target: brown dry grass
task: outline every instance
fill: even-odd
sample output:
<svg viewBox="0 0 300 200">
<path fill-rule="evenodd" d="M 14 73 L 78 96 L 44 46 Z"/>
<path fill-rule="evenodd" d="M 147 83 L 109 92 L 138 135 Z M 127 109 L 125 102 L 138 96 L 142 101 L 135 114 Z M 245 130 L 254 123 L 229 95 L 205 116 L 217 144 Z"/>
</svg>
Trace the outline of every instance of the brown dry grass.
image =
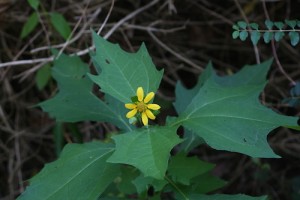
<svg viewBox="0 0 300 200">
<path fill-rule="evenodd" d="M 38 108 L 32 106 L 51 97 L 56 91 L 55 82 L 50 82 L 42 92 L 38 90 L 35 83 L 35 73 L 44 64 L 51 60 L 50 46 L 62 49 L 65 53 L 81 55 L 84 60 L 88 62 L 87 49 L 91 44 L 91 38 L 90 29 L 101 30 L 101 35 L 107 37 L 111 41 L 119 43 L 123 48 L 132 51 L 136 50 L 142 42 L 146 42 L 147 47 L 157 66 L 166 70 L 159 93 L 160 97 L 170 101 L 174 99 L 174 85 L 180 79 L 186 86 L 191 87 L 195 84 L 197 77 L 205 67 L 206 63 L 211 60 L 222 75 L 239 70 L 244 64 L 254 64 L 260 60 L 265 60 L 277 54 L 280 65 L 274 63 L 270 75 L 270 82 L 263 96 L 264 101 L 271 107 L 280 111 L 285 114 L 299 115 L 299 109 L 290 109 L 280 103 L 288 95 L 291 84 L 300 78 L 299 45 L 292 48 L 287 40 L 274 44 L 272 53 L 272 45 L 260 43 L 256 49 L 249 41 L 243 42 L 231 38 L 232 24 L 242 19 L 254 22 L 263 23 L 268 14 L 272 20 L 300 19 L 298 11 L 300 7 L 299 1 L 267 1 L 265 9 L 262 2 L 255 0 L 250 1 L 192 0 L 141 1 L 135 0 L 116 0 L 111 13 L 109 11 L 113 2 L 109 0 L 94 0 L 76 1 L 72 0 L 50 1 L 41 1 L 46 11 L 56 11 L 64 15 L 74 30 L 73 41 L 66 43 L 53 29 L 45 17 L 41 14 L 41 23 L 30 36 L 25 39 L 21 40 L 19 36 L 22 27 L 32 10 L 25 1 L 1 0 L 0 7 L 0 131 L 0 199 L 5 200 L 13 199 L 24 190 L 26 181 L 41 169 L 45 163 L 52 161 L 56 158 L 53 136 L 53 127 L 55 122 Z M 233 153 L 216 151 L 206 147 L 201 147 L 194 152 L 204 159 L 217 163 L 216 174 L 229 181 L 228 186 L 222 190 L 226 193 L 245 193 L 251 195 L 269 194 L 273 199 L 291 199 L 291 179 L 300 175 L 300 135 L 286 129 L 279 129 L 270 135 L 269 141 L 275 151 L 281 155 L 283 159 L 261 159 L 257 165 L 249 157 Z M 85 141 L 100 137 L 97 133 L 99 129 L 106 130 L 112 128 L 104 124 L 85 122 L 77 125 L 83 136 Z M 71 142 L 72 138 L 66 129 L 64 135 L 66 140 Z M 264 170 L 263 165 L 269 166 L 270 170 Z M 152 4 L 147 8 L 140 10 L 147 4 Z M 104 23 L 107 16 L 109 21 Z"/>
</svg>

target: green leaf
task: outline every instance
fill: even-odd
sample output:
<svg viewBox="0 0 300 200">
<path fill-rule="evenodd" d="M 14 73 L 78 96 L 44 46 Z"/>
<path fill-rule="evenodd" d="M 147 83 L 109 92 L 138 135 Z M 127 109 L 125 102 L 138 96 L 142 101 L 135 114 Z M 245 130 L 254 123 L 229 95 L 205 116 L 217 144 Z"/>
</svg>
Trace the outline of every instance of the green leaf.
<svg viewBox="0 0 300 200">
<path fill-rule="evenodd" d="M 68 200 L 79 199 L 96 199 L 114 179 L 119 174 L 119 166 L 110 164 L 105 161 L 110 156 L 114 149 L 111 145 L 98 142 L 91 142 L 93 143 L 79 144 L 68 144 L 64 149 L 59 159 L 45 166 L 42 171 L 35 176 L 30 181 L 30 186 L 26 188 L 25 192 L 17 200 L 49 200 L 64 199 Z"/>
<path fill-rule="evenodd" d="M 46 86 L 49 81 L 51 77 L 51 69 L 50 64 L 46 64 L 40 68 L 37 72 L 36 76 L 35 77 L 36 84 L 39 90 L 43 90 L 45 86 Z"/>
<path fill-rule="evenodd" d="M 238 21 L 237 24 L 240 28 L 245 29 L 247 28 L 247 23 L 243 21 Z"/>
<path fill-rule="evenodd" d="M 232 34 L 232 38 L 235 39 L 237 39 L 239 36 L 239 31 L 234 31 Z"/>
<path fill-rule="evenodd" d="M 295 20 L 285 20 L 285 23 L 290 27 L 293 29 L 294 29 L 297 24 L 297 21 Z"/>
<path fill-rule="evenodd" d="M 239 36 L 242 41 L 245 41 L 246 40 L 248 36 L 248 32 L 246 31 L 241 31 Z"/>
<path fill-rule="evenodd" d="M 275 22 L 274 25 L 280 30 L 282 30 L 283 26 L 284 28 L 284 23 L 280 21 L 279 22 Z"/>
<path fill-rule="evenodd" d="M 254 45 L 258 45 L 257 44 L 259 40 L 261 35 L 260 32 L 259 32 L 255 30 L 256 31 L 251 31 L 251 40 Z"/>
<path fill-rule="evenodd" d="M 289 33 L 290 41 L 292 46 L 296 46 L 299 42 L 299 33 L 294 31 L 290 32 Z"/>
<path fill-rule="evenodd" d="M 123 166 L 121 169 L 121 173 L 120 180 L 118 183 L 117 188 L 118 186 L 119 192 L 121 192 L 127 194 L 132 194 L 136 193 L 136 188 L 133 182 L 139 175 L 140 174 L 139 171 L 134 168 L 130 166 Z"/>
<path fill-rule="evenodd" d="M 93 37 L 94 43 L 96 47 L 96 55 L 93 56 L 94 61 L 96 64 L 98 73 L 101 73 L 97 76 L 89 74 L 89 76 L 95 83 L 99 85 L 102 91 L 112 96 L 122 102 L 127 103 L 131 102 L 131 97 L 136 96 L 136 91 L 138 87 L 143 87 L 145 94 L 149 92 L 156 92 L 159 86 L 163 74 L 163 70 L 157 71 L 150 57 L 144 44 L 143 43 L 141 47 L 138 52 L 134 53 L 129 53 L 122 50 L 118 45 L 110 43 L 93 32 Z"/>
<path fill-rule="evenodd" d="M 37 10 L 40 3 L 39 0 L 27 0 L 27 1 L 31 7 L 35 10 Z"/>
<path fill-rule="evenodd" d="M 259 27 L 257 23 L 250 23 L 249 26 L 254 29 L 257 30 L 258 30 Z"/>
<path fill-rule="evenodd" d="M 201 175 L 191 180 L 192 184 L 193 184 L 192 187 L 193 189 L 188 193 L 195 193 L 206 194 L 206 193 L 214 191 L 223 187 L 226 185 L 226 182 L 219 178 L 214 176 L 211 173 L 213 172 L 210 172 L 202 174 Z"/>
<path fill-rule="evenodd" d="M 195 177 L 199 175 L 209 171 L 213 169 L 214 165 L 200 160 L 196 157 L 188 157 L 185 155 L 181 153 L 179 153 L 171 158 L 168 170 L 168 174 L 172 177 L 173 181 L 181 183 L 185 185 L 190 185 L 190 180 Z"/>
<path fill-rule="evenodd" d="M 155 191 L 160 191 L 169 183 L 165 180 L 159 180 L 149 177 L 145 177 L 142 175 L 141 175 L 134 180 L 133 181 L 134 186 L 135 184 L 136 190 L 137 191 L 139 195 L 140 194 L 147 191 L 149 187 L 149 186 L 153 186 Z"/>
<path fill-rule="evenodd" d="M 254 66 L 250 70 L 249 67 L 243 68 L 240 72 L 235 75 L 226 77 L 222 79 L 213 73 L 191 100 L 184 111 L 180 114 L 178 119 L 172 125 L 182 125 L 186 128 L 191 130 L 206 141 L 208 145 L 216 149 L 238 152 L 254 157 L 278 157 L 272 150 L 268 144 L 266 139 L 269 132 L 274 129 L 280 126 L 297 127 L 297 118 L 280 115 L 262 105 L 259 101 L 258 97 L 265 85 L 265 77 L 266 73 L 261 73 L 267 71 L 271 65 L 270 61 Z M 176 93 L 180 99 L 185 97 Z M 251 75 L 245 72 L 251 71 Z"/>
<path fill-rule="evenodd" d="M 276 40 L 277 42 L 281 40 L 284 36 L 285 35 L 284 32 L 280 31 L 278 33 L 277 31 L 274 35 L 275 42 Z"/>
<path fill-rule="evenodd" d="M 239 30 L 239 26 L 235 24 L 231 27 L 235 30 Z"/>
<path fill-rule="evenodd" d="M 71 29 L 68 23 L 64 17 L 64 16 L 59 13 L 55 12 L 51 12 L 53 13 L 50 13 L 50 20 L 56 31 L 66 40 L 68 39 L 71 33 Z"/>
<path fill-rule="evenodd" d="M 35 12 L 33 12 L 29 17 L 26 22 L 22 28 L 21 34 L 20 36 L 22 39 L 29 35 L 34 29 L 38 24 L 39 20 L 38 22 L 38 14 Z"/>
<path fill-rule="evenodd" d="M 273 22 L 269 20 L 265 20 L 265 24 L 268 29 L 271 30 L 272 30 L 272 28 L 274 24 Z"/>
<path fill-rule="evenodd" d="M 91 92 L 93 85 L 92 81 L 85 76 L 88 70 L 88 65 L 82 62 L 79 57 L 72 57 L 62 54 L 59 58 L 54 61 L 54 65 L 52 69 L 52 76 L 58 82 L 59 93 L 51 99 L 48 100 L 39 104 L 45 112 L 47 112 L 58 121 L 71 122 L 75 122 L 87 120 L 109 122 L 117 126 L 122 129 L 128 130 L 132 130 L 132 128 L 125 117 L 126 111 L 124 104 L 109 97 L 106 97 L 108 104 L 102 101 Z"/>
<path fill-rule="evenodd" d="M 273 36 L 273 32 L 266 32 L 263 34 L 264 42 L 267 43 L 268 43 L 272 40 Z"/>
<path fill-rule="evenodd" d="M 112 137 L 116 144 L 116 150 L 113 154 L 108 160 L 108 162 L 117 163 L 128 164 L 133 166 L 139 169 L 143 173 L 145 177 L 149 176 L 158 179 L 163 179 L 168 165 L 168 161 L 170 154 L 171 149 L 177 144 L 183 141 L 177 136 L 176 131 L 177 127 L 170 127 L 166 126 L 164 127 L 153 127 L 145 129 L 141 129 L 128 133 L 115 136 Z"/>
<path fill-rule="evenodd" d="M 241 194 L 233 195 L 220 194 L 210 195 L 192 194 L 188 196 L 189 200 L 266 200 L 268 199 L 267 196 L 255 197 L 253 197 Z"/>
</svg>

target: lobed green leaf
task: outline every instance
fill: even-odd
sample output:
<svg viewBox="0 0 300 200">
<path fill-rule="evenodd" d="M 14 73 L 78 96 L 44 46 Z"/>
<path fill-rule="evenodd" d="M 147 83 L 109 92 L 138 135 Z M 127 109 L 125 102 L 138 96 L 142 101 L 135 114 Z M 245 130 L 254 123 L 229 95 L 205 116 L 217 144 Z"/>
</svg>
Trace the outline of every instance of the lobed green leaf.
<svg viewBox="0 0 300 200">
<path fill-rule="evenodd" d="M 297 23 L 297 21 L 295 20 L 285 20 L 285 22 L 287 25 L 293 29 L 296 27 Z"/>
<path fill-rule="evenodd" d="M 244 21 L 238 21 L 237 24 L 240 28 L 245 29 L 247 28 L 247 23 Z"/>
<path fill-rule="evenodd" d="M 278 22 L 274 22 L 274 25 L 280 30 L 282 30 L 284 26 L 284 23 L 280 21 Z"/>
<path fill-rule="evenodd" d="M 64 149 L 59 159 L 45 166 L 40 173 L 39 173 L 30 180 L 30 186 L 26 188 L 25 192 L 16 199 L 21 200 L 53 200 L 62 199 L 66 200 L 85 199 L 97 199 L 106 188 L 114 179 L 119 174 L 119 166 L 111 164 L 106 162 L 106 160 L 115 149 L 111 145 L 98 142 L 90 142 L 92 143 L 80 144 L 68 144 Z"/>
<path fill-rule="evenodd" d="M 234 31 L 232 34 L 232 38 L 235 39 L 237 39 L 238 38 L 240 34 L 239 31 Z"/>
<path fill-rule="evenodd" d="M 127 164 L 131 165 L 139 169 L 143 173 L 145 177 L 152 177 L 158 179 L 163 179 L 165 175 L 167 168 L 171 149 L 176 145 L 182 141 L 176 134 L 177 127 L 170 127 L 167 126 L 163 127 L 153 127 L 146 129 L 141 129 L 130 132 L 126 134 L 117 135 L 112 137 L 116 144 L 116 150 L 113 154 L 107 161 L 113 163 Z"/>
<path fill-rule="evenodd" d="M 72 57 L 62 54 L 59 58 L 54 61 L 54 65 L 52 69 L 52 75 L 58 84 L 59 92 L 53 98 L 39 104 L 45 112 L 47 112 L 58 121 L 71 122 L 75 122 L 87 120 L 96 121 L 109 122 L 117 126 L 122 129 L 128 130 L 132 130 L 132 128 L 125 117 L 127 111 L 124 107 L 124 104 L 108 96 L 106 98 L 107 103 L 101 100 L 92 93 L 93 83 L 86 76 L 88 69 L 88 65 L 82 62 L 79 57 Z"/>
<path fill-rule="evenodd" d="M 265 43 L 269 43 L 273 38 L 273 32 L 266 32 L 263 34 L 263 38 Z"/>
<path fill-rule="evenodd" d="M 239 31 L 239 36 L 242 41 L 245 41 L 246 40 L 248 36 L 248 32 L 246 31 L 241 31 L 240 33 Z"/>
<path fill-rule="evenodd" d="M 122 50 L 118 45 L 110 43 L 93 32 L 93 37 L 96 48 L 96 53 L 93 57 L 99 75 L 93 75 L 89 74 L 89 76 L 93 82 L 100 86 L 101 90 L 102 91 L 112 96 L 122 102 L 127 103 L 131 102 L 131 97 L 136 96 L 136 91 L 138 87 L 143 87 L 145 93 L 152 92 L 156 92 L 159 86 L 163 74 L 163 70 L 157 71 L 150 57 L 144 44 L 143 43 L 141 47 L 138 52 L 134 53 L 129 53 Z"/>
<path fill-rule="evenodd" d="M 196 134 L 201 137 L 212 147 L 221 150 L 225 150 L 243 153 L 255 157 L 278 157 L 272 150 L 268 144 L 266 139 L 269 132 L 274 129 L 280 126 L 293 127 L 297 127 L 297 118 L 284 116 L 278 114 L 260 104 L 258 97 L 265 84 L 265 78 L 267 71 L 271 65 L 271 61 L 266 62 L 252 67 L 248 66 L 244 68 L 237 74 L 223 78 L 219 77 L 209 69 L 210 73 L 204 75 L 211 74 L 200 89 L 198 85 L 196 86 L 197 90 L 193 91 L 194 96 L 191 101 L 186 101 L 187 104 L 184 111 L 179 114 L 179 118 L 171 124 L 177 125 L 181 124 L 186 128 L 191 130 Z M 186 93 L 176 93 L 177 98 L 182 99 Z"/>
<path fill-rule="evenodd" d="M 274 37 L 275 41 L 277 41 L 277 42 L 281 40 L 284 36 L 285 35 L 284 32 L 280 31 L 279 32 L 275 32 Z"/>
</svg>

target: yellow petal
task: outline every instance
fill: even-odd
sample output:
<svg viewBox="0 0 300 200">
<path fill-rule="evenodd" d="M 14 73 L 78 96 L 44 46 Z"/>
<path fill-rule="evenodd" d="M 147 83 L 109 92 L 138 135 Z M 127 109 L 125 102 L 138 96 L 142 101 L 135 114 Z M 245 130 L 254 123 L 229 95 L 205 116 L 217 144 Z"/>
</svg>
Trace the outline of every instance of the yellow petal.
<svg viewBox="0 0 300 200">
<path fill-rule="evenodd" d="M 148 118 L 145 112 L 143 112 L 142 115 L 142 121 L 145 126 L 149 125 L 148 124 Z"/>
<path fill-rule="evenodd" d="M 142 87 L 138 87 L 137 92 L 138 101 L 141 101 L 139 102 L 143 101 L 144 96 L 144 92 Z"/>
<path fill-rule="evenodd" d="M 128 103 L 129 104 L 125 104 L 125 107 L 128 109 L 135 109 L 137 107 L 136 104 Z"/>
<path fill-rule="evenodd" d="M 150 102 L 151 98 L 152 100 L 154 96 L 154 92 L 151 92 L 147 94 L 144 100 L 144 103 L 146 103 Z"/>
<path fill-rule="evenodd" d="M 137 114 L 137 109 L 134 109 L 130 111 L 126 114 L 127 119 L 128 118 L 133 118 L 131 117 L 135 116 L 136 112 Z"/>
<path fill-rule="evenodd" d="M 153 113 L 149 110 L 148 109 L 144 112 L 146 112 L 147 117 L 153 120 L 155 119 L 155 117 Z"/>
<path fill-rule="evenodd" d="M 161 107 L 157 104 L 148 104 L 147 107 L 152 110 L 159 110 Z"/>
</svg>

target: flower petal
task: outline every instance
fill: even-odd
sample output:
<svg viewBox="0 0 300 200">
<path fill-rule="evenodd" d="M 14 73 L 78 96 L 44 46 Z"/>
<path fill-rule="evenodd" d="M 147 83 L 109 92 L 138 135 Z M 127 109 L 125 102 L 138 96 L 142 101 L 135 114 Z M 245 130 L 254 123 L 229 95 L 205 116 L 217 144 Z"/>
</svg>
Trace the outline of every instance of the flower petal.
<svg viewBox="0 0 300 200">
<path fill-rule="evenodd" d="M 136 104 L 128 103 L 124 105 L 126 106 L 125 107 L 128 109 L 135 109 L 137 107 Z"/>
<path fill-rule="evenodd" d="M 126 114 L 127 119 L 128 118 L 133 118 L 131 117 L 135 116 L 136 112 L 137 114 L 137 109 L 134 109 L 130 111 Z"/>
<path fill-rule="evenodd" d="M 149 125 L 148 124 L 148 118 L 145 112 L 143 112 L 142 115 L 142 121 L 145 126 Z"/>
<path fill-rule="evenodd" d="M 140 101 L 143 101 L 144 96 L 144 92 L 142 87 L 138 87 L 137 91 L 136 95 L 137 93 L 138 101 L 142 102 Z"/>
<path fill-rule="evenodd" d="M 144 103 L 146 103 L 150 102 L 151 98 L 152 100 L 154 96 L 154 92 L 151 92 L 147 94 L 144 100 Z"/>
<path fill-rule="evenodd" d="M 155 117 L 153 113 L 149 110 L 147 109 L 145 112 L 148 118 L 152 119 L 153 121 L 155 118 Z"/>
<path fill-rule="evenodd" d="M 161 107 L 157 104 L 148 104 L 147 107 L 152 110 L 159 110 Z"/>
</svg>

